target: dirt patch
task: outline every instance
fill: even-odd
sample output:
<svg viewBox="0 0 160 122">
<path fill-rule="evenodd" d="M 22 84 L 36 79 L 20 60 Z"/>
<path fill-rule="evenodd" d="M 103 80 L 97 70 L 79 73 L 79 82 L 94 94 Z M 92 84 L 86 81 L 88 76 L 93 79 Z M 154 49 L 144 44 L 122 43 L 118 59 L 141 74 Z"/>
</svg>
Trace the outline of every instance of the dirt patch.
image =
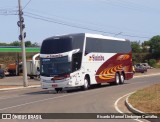
<svg viewBox="0 0 160 122">
<path fill-rule="evenodd" d="M 160 114 L 160 83 L 158 84 L 156 84 L 146 88 L 139 90 L 135 93 L 130 96 L 129 99 L 129 103 L 131 103 L 133 107 L 137 108 L 137 109 L 146 113 L 156 113 Z"/>
</svg>

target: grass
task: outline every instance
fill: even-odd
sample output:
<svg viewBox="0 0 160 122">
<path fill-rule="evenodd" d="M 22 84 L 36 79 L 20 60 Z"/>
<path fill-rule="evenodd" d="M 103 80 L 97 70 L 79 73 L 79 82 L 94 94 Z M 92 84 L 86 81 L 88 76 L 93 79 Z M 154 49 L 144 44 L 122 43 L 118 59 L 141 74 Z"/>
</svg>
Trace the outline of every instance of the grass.
<svg viewBox="0 0 160 122">
<path fill-rule="evenodd" d="M 133 94 L 129 97 L 129 103 L 131 103 L 133 107 L 137 108 L 137 109 L 146 113 L 156 113 L 160 114 L 160 83 L 158 84 L 156 84 L 146 88 L 139 90 Z"/>
</svg>

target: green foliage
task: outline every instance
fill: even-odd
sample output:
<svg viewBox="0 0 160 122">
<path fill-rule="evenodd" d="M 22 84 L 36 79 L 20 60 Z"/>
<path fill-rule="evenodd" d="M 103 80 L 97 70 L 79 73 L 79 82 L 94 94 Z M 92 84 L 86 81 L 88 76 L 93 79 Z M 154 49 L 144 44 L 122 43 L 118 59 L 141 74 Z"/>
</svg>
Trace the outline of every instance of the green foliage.
<svg viewBox="0 0 160 122">
<path fill-rule="evenodd" d="M 0 46 L 9 46 L 9 44 L 5 43 L 0 43 Z"/>
<path fill-rule="evenodd" d="M 148 63 L 148 61 L 150 58 L 150 54 L 148 53 L 132 53 L 132 56 L 133 64 L 141 63 L 143 63 L 141 62 Z"/>
<path fill-rule="evenodd" d="M 155 67 L 156 62 L 154 62 L 159 59 L 160 59 L 160 35 L 159 35 L 152 37 L 150 40 L 146 41 L 144 41 L 141 45 L 140 42 L 133 42 L 131 43 L 132 51 L 133 62 L 136 63 L 144 62 L 148 62 L 150 60 L 151 65 L 154 65 Z M 151 60 L 149 59 L 154 59 L 155 61 Z"/>
<path fill-rule="evenodd" d="M 32 45 L 31 41 L 26 41 L 25 44 L 26 47 L 30 47 Z"/>
<path fill-rule="evenodd" d="M 156 65 L 156 60 L 154 59 L 150 59 L 148 63 L 149 63 L 150 66 L 155 67 Z"/>
<path fill-rule="evenodd" d="M 32 43 L 32 47 L 38 47 L 38 43 L 34 42 L 36 43 Z"/>
<path fill-rule="evenodd" d="M 11 43 L 10 42 L 10 46 L 20 46 L 20 42 L 19 41 L 15 41 Z"/>
<path fill-rule="evenodd" d="M 6 43 L 0 43 L 0 46 L 21 46 L 21 42 L 19 41 L 14 41 L 8 44 Z M 36 43 L 37 42 L 33 43 L 30 41 L 26 41 L 25 44 L 26 47 L 38 47 L 38 44 Z"/>
<path fill-rule="evenodd" d="M 141 47 L 140 42 L 131 42 L 132 52 L 135 53 L 140 53 L 142 51 Z"/>
<path fill-rule="evenodd" d="M 160 58 L 160 35 L 158 35 L 153 37 L 149 40 L 150 50 L 150 51 L 153 55 L 153 57 L 157 59 Z"/>
</svg>

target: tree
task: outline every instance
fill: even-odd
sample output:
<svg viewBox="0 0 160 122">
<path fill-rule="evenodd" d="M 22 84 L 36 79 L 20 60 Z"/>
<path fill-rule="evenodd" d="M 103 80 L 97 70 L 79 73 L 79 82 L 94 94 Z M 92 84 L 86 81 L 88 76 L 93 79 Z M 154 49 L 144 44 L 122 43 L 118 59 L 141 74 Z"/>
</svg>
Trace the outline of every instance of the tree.
<svg viewBox="0 0 160 122">
<path fill-rule="evenodd" d="M 18 41 L 15 41 L 9 44 L 12 46 L 20 46 L 20 42 Z"/>
<path fill-rule="evenodd" d="M 150 66 L 155 67 L 156 65 L 156 60 L 154 59 L 150 59 L 148 63 L 149 63 Z"/>
<path fill-rule="evenodd" d="M 152 37 L 149 41 L 150 48 L 150 52 L 153 54 L 154 58 L 158 59 L 159 57 L 160 59 L 160 35 L 159 35 Z"/>
<path fill-rule="evenodd" d="M 10 44 L 4 43 L 0 43 L 0 46 L 10 46 Z"/>
<path fill-rule="evenodd" d="M 31 47 L 32 45 L 31 41 L 26 41 L 25 44 L 26 47 Z"/>
<path fill-rule="evenodd" d="M 38 44 L 39 43 L 34 42 L 36 43 L 32 43 L 32 47 L 39 47 Z"/>
<path fill-rule="evenodd" d="M 150 42 L 148 41 L 144 41 L 142 44 L 142 52 L 145 53 L 149 53 L 150 47 Z"/>
<path fill-rule="evenodd" d="M 141 47 L 140 42 L 131 42 L 132 52 L 135 53 L 140 53 L 142 51 Z"/>
</svg>

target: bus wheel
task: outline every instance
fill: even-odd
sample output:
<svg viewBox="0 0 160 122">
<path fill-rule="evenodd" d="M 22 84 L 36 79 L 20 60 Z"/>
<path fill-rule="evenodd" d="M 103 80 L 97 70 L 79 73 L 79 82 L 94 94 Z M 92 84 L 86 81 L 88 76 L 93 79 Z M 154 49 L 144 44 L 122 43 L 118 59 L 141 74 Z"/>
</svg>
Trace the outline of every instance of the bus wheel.
<svg viewBox="0 0 160 122">
<path fill-rule="evenodd" d="M 87 90 L 89 88 L 90 84 L 89 85 L 89 80 L 86 76 L 84 80 L 84 85 L 82 87 L 83 90 Z"/>
<path fill-rule="evenodd" d="M 115 85 L 121 84 L 120 83 L 120 77 L 118 73 L 116 73 L 115 78 Z"/>
<path fill-rule="evenodd" d="M 120 74 L 120 84 L 124 84 L 124 75 L 122 74 Z"/>
<path fill-rule="evenodd" d="M 34 79 L 34 77 L 32 76 L 30 76 L 30 79 Z"/>
<path fill-rule="evenodd" d="M 55 91 L 58 93 L 62 92 L 62 88 L 55 88 Z"/>
</svg>

